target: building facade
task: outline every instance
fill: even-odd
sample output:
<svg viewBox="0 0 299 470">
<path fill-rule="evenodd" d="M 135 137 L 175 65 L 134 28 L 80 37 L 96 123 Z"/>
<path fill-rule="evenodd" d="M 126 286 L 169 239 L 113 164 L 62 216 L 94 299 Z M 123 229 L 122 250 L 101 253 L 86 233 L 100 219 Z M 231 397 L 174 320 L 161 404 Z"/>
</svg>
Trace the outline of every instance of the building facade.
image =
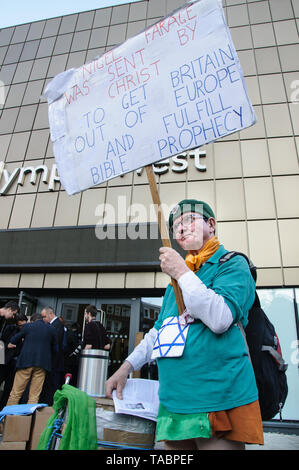
<svg viewBox="0 0 299 470">
<path fill-rule="evenodd" d="M 145 170 L 140 170 L 114 179 L 70 198 L 60 184 L 49 134 L 48 105 L 42 94 L 48 82 L 62 71 L 88 63 L 184 4 L 182 0 L 146 0 L 4 28 L 0 32 L 0 256 L 0 300 L 18 299 L 28 315 L 50 304 L 68 323 L 77 322 L 82 326 L 84 307 L 90 303 L 97 304 L 111 336 L 116 340 L 114 361 L 117 365 L 134 346 L 136 333 L 152 326 L 169 278 L 159 269 L 158 250 L 161 244 Z M 284 418 L 299 420 L 299 411 L 296 400 L 299 390 L 298 361 L 299 243 L 299 181 L 298 162 L 299 140 L 299 0 L 223 0 L 224 9 L 258 121 L 254 126 L 196 150 L 165 160 L 153 166 L 165 212 L 183 198 L 203 199 L 214 208 L 218 222 L 217 235 L 226 248 L 246 253 L 258 268 L 258 288 L 264 308 L 275 324 L 289 368 L 288 375 L 290 390 Z"/>
</svg>

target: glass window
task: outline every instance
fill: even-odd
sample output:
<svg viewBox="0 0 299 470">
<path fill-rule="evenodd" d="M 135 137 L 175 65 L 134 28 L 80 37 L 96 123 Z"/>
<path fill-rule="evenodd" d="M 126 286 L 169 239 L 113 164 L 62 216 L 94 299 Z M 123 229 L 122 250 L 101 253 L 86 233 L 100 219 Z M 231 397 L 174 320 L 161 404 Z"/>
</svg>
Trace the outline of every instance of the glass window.
<svg viewBox="0 0 299 470">
<path fill-rule="evenodd" d="M 45 21 L 40 21 L 42 22 L 35 22 L 31 24 L 29 32 L 27 38 L 27 40 L 32 40 L 41 38 L 43 30 L 45 25 Z"/>
<path fill-rule="evenodd" d="M 108 303 L 101 305 L 101 308 L 104 313 L 103 322 L 106 329 L 107 333 L 111 340 L 110 355 L 111 362 L 109 367 L 108 376 L 111 376 L 121 365 L 128 355 L 128 351 L 130 327 L 130 322 L 131 304 L 112 304 Z"/>
<path fill-rule="evenodd" d="M 130 6 L 129 19 L 129 21 L 133 21 L 144 20 L 146 17 L 147 6 L 147 2 L 140 2 L 133 4 L 133 2 Z"/>
<path fill-rule="evenodd" d="M 145 298 L 141 298 L 140 311 L 140 331 L 146 334 L 153 326 L 159 315 L 163 301 L 163 297 L 155 297 L 147 298 L 143 297 Z M 141 369 L 140 373 L 140 377 L 154 380 L 158 380 L 158 371 L 156 361 L 154 361 L 149 364 L 145 364 Z"/>
<path fill-rule="evenodd" d="M 9 44 L 13 34 L 14 30 L 14 28 L 8 28 L 0 30 L 0 45 L 7 45 Z"/>
<path fill-rule="evenodd" d="M 66 65 L 68 57 L 66 54 L 65 55 L 61 55 L 52 57 L 50 64 L 50 67 L 49 67 L 47 76 L 49 77 L 53 77 L 58 74 L 66 70 Z"/>
<path fill-rule="evenodd" d="M 152 298 L 141 298 L 140 323 L 140 331 L 147 332 L 152 328 L 159 315 L 163 300 L 163 297 Z"/>
<path fill-rule="evenodd" d="M 83 31 L 75 33 L 74 36 L 71 48 L 71 52 L 72 51 L 86 50 L 88 46 L 88 43 L 90 35 L 90 30 L 86 31 Z"/>
<path fill-rule="evenodd" d="M 23 161 L 28 143 L 30 133 L 28 132 L 23 132 L 25 133 L 20 132 L 22 133 L 18 133 L 13 134 L 10 144 L 6 160 L 6 162 L 21 161 Z"/>
<path fill-rule="evenodd" d="M 25 25 L 16 26 L 11 42 L 12 44 L 15 43 L 23 43 L 26 39 L 27 34 L 30 26 L 30 24 L 23 24 Z"/>
<path fill-rule="evenodd" d="M 94 15 L 94 11 L 87 11 L 89 12 L 80 13 L 79 16 L 78 21 L 76 26 L 76 30 L 81 30 L 90 29 L 92 26 L 93 19 Z"/>
<path fill-rule="evenodd" d="M 129 5 L 120 5 L 122 6 L 117 6 L 113 7 L 111 22 L 111 24 L 113 24 L 126 23 L 128 20 L 129 9 Z"/>
<path fill-rule="evenodd" d="M 16 126 L 15 131 L 22 131 L 31 130 L 35 116 L 36 112 L 37 105 L 34 105 L 30 106 L 24 106 L 21 108 Z"/>
<path fill-rule="evenodd" d="M 85 63 L 86 53 L 87 52 L 84 51 L 80 52 L 75 52 L 70 54 L 68 60 L 67 64 L 66 69 L 73 68 L 77 68 L 81 66 Z"/>
<path fill-rule="evenodd" d="M 22 51 L 23 45 L 24 44 L 14 44 L 10 46 L 9 46 L 4 62 L 4 64 L 8 64 L 18 62 L 19 59 Z"/>
<path fill-rule="evenodd" d="M 0 65 L 2 65 L 5 56 L 8 48 L 6 47 L 8 46 L 3 46 L 5 47 L 0 47 Z"/>
<path fill-rule="evenodd" d="M 68 53 L 70 49 L 72 39 L 73 35 L 72 33 L 68 34 L 65 34 L 57 37 L 57 39 L 54 50 L 54 55 L 59 54 Z"/>
<path fill-rule="evenodd" d="M 2 66 L 0 74 L 0 78 L 5 85 L 7 85 L 11 83 L 16 69 L 17 68 L 17 64 L 13 64 L 5 66 L 4 65 Z"/>
<path fill-rule="evenodd" d="M 34 129 L 44 129 L 49 127 L 48 112 L 48 104 L 46 103 L 41 103 L 43 104 L 39 104 L 37 113 L 34 124 Z"/>
<path fill-rule="evenodd" d="M 299 414 L 298 400 L 299 392 L 298 357 L 297 349 L 298 345 L 298 341 L 296 325 L 296 320 L 294 308 L 294 293 L 293 289 L 260 289 L 258 292 L 262 307 L 270 320 L 273 324 L 277 333 L 281 347 L 283 356 L 288 365 L 287 373 L 288 387 L 288 396 L 282 414 L 283 419 L 292 420 L 299 420 Z M 275 416 L 276 419 L 280 416 Z"/>
<path fill-rule="evenodd" d="M 61 20 L 61 18 L 55 18 L 47 20 L 45 28 L 43 33 L 43 37 L 53 36 L 57 35 Z"/>
<path fill-rule="evenodd" d="M 86 63 L 89 63 L 93 61 L 97 58 L 103 55 L 105 51 L 105 49 L 104 47 L 100 48 L 101 47 L 89 50 L 88 51 L 86 59 Z"/>
<path fill-rule="evenodd" d="M 23 98 L 24 92 L 26 85 L 24 82 L 23 84 L 13 85 L 12 84 L 10 88 L 6 100 L 5 107 L 9 107 L 20 106 Z"/>
<path fill-rule="evenodd" d="M 96 11 L 94 23 L 93 27 L 95 28 L 109 25 L 112 11 L 112 8 L 104 8 Z"/>
<path fill-rule="evenodd" d="M 23 50 L 21 55 L 20 60 L 21 61 L 31 60 L 35 58 L 39 45 L 40 41 L 38 40 L 34 40 L 36 41 L 31 41 L 25 42 Z"/>
<path fill-rule="evenodd" d="M 39 48 L 36 57 L 38 58 L 50 56 L 52 53 L 56 37 L 52 37 L 50 38 L 42 39 L 40 42 Z"/>
<path fill-rule="evenodd" d="M 14 83 L 26 82 L 29 78 L 30 73 L 32 68 L 33 61 L 28 61 L 20 63 L 17 65 L 17 69 L 14 77 L 13 82 Z"/>
<path fill-rule="evenodd" d="M 105 45 L 106 45 L 108 32 L 108 27 L 104 27 L 100 28 L 97 28 L 92 31 L 91 36 L 89 47 L 90 49 L 95 48 L 101 47 Z"/>
<path fill-rule="evenodd" d="M 0 134 L 5 134 L 12 133 L 14 128 L 14 127 L 17 117 L 19 109 L 17 108 L 10 108 L 12 109 L 7 109 L 3 110 L 1 117 L 0 124 Z"/>
<path fill-rule="evenodd" d="M 77 19 L 77 15 L 71 15 L 63 17 L 62 18 L 61 25 L 60 27 L 59 34 L 63 34 L 67 33 L 72 32 L 75 30 L 75 27 Z"/>
<path fill-rule="evenodd" d="M 145 29 L 146 23 L 145 21 L 138 21 L 134 22 L 128 23 L 128 27 L 127 31 L 126 38 L 129 38 L 134 36 L 138 34 Z"/>
<path fill-rule="evenodd" d="M 44 80 L 36 80 L 38 81 L 28 82 L 28 83 L 27 87 L 23 101 L 22 105 L 38 103 L 40 100 L 44 85 Z"/>
<path fill-rule="evenodd" d="M 10 144 L 11 136 L 12 135 L 3 135 L 1 136 L 0 137 L 0 159 L 1 161 L 5 160 L 6 154 Z"/>
<path fill-rule="evenodd" d="M 33 131 L 30 138 L 29 144 L 26 155 L 26 159 L 30 159 L 43 158 L 46 152 L 47 145 L 49 136 L 49 130 L 47 129 L 48 130 L 43 130 Z"/>
<path fill-rule="evenodd" d="M 116 45 L 121 43 L 125 40 L 126 32 L 126 24 L 119 24 L 121 25 L 110 26 L 109 31 L 108 41 L 107 45 Z"/>
<path fill-rule="evenodd" d="M 34 80 L 44 78 L 46 77 L 47 73 L 48 65 L 49 67 L 50 58 L 41 58 L 43 59 L 38 59 L 34 61 L 34 63 L 30 77 L 30 80 Z"/>
</svg>

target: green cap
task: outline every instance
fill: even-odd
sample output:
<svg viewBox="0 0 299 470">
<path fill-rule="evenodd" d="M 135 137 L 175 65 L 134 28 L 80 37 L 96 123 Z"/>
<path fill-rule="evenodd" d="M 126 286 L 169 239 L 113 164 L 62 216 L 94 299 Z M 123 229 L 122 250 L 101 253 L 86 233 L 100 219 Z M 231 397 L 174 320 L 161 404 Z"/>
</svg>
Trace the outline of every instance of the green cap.
<svg viewBox="0 0 299 470">
<path fill-rule="evenodd" d="M 174 220 L 175 220 L 183 214 L 189 212 L 199 213 L 204 217 L 208 219 L 212 217 L 215 219 L 215 215 L 213 211 L 209 205 L 203 201 L 192 199 L 184 199 L 175 206 L 170 213 L 169 218 L 169 228 L 171 231 L 173 224 Z"/>
</svg>

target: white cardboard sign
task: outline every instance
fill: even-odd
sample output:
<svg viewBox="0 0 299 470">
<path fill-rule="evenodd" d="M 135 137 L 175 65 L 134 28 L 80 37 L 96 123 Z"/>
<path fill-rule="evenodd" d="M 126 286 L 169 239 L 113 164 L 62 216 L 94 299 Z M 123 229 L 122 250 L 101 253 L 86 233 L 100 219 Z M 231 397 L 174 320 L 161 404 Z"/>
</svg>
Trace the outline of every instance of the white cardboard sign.
<svg viewBox="0 0 299 470">
<path fill-rule="evenodd" d="M 249 99 L 241 68 L 224 16 L 220 0 L 202 0 L 191 2 L 92 62 L 58 75 L 50 82 L 45 91 L 49 106 L 49 117 L 51 136 L 54 143 L 54 154 L 62 184 L 69 195 L 77 193 L 115 177 L 208 143 L 252 125 L 257 121 Z"/>
</svg>

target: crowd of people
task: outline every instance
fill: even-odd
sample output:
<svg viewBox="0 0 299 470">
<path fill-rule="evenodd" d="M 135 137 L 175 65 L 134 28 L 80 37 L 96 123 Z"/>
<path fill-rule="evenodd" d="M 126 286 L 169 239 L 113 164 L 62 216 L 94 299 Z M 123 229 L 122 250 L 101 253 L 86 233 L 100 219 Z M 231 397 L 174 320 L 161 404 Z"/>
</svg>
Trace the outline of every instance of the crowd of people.
<svg viewBox="0 0 299 470">
<path fill-rule="evenodd" d="M 78 324 L 67 325 L 62 316 L 57 316 L 53 308 L 48 306 L 43 308 L 40 313 L 33 314 L 29 319 L 21 312 L 17 302 L 9 301 L 0 311 L 0 339 L 4 345 L 4 363 L 0 364 L 0 386 L 4 384 L 0 400 L 0 410 L 6 406 L 27 403 L 45 403 L 52 406 L 56 390 L 61 388 L 64 382 L 66 372 L 72 375 L 70 385 L 77 386 L 78 370 L 80 353 L 81 349 L 110 349 L 110 341 L 102 324 L 96 320 L 97 310 L 95 306 L 89 304 L 85 309 L 85 325 L 83 337 L 81 337 L 80 328 Z"/>
</svg>

